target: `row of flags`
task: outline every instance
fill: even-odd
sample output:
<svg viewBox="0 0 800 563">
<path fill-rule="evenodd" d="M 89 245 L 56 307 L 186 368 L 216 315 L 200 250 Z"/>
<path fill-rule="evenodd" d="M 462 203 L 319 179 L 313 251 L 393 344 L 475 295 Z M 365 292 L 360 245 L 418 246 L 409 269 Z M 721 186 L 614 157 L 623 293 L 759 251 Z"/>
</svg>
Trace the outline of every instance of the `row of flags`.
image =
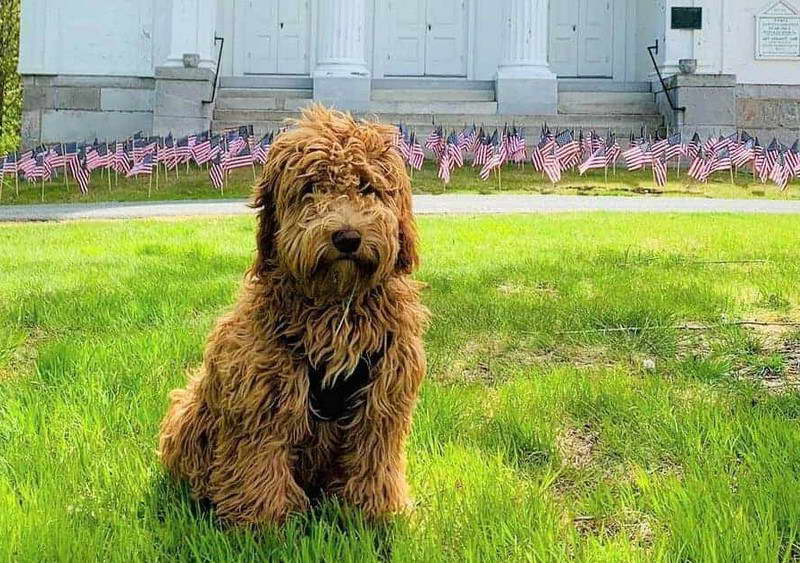
<svg viewBox="0 0 800 563">
<path fill-rule="evenodd" d="M 572 170 L 582 175 L 590 170 L 616 168 L 621 158 L 630 171 L 651 168 L 655 185 L 662 186 L 667 183 L 669 163 L 676 162 L 675 170 L 679 175 L 682 160 L 689 164 L 688 175 L 696 181 L 705 183 L 714 173 L 748 170 L 762 182 L 772 181 L 783 191 L 793 179 L 800 177 L 800 139 L 789 146 L 774 139 L 765 146 L 758 139 L 745 132 L 709 137 L 703 141 L 697 133 L 688 139 L 680 132 L 665 136 L 631 133 L 625 151 L 612 131 L 604 136 L 591 132 L 564 130 L 553 133 L 546 124 L 542 126 L 538 140 L 530 147 L 522 130 L 513 125 L 489 130 L 473 125 L 448 132 L 437 126 L 422 143 L 412 129 L 401 123 L 397 128 L 395 143 L 397 150 L 413 170 L 421 169 L 426 158 L 426 148 L 436 161 L 439 177 L 447 185 L 454 170 L 471 160 L 481 179 L 488 180 L 494 171 L 499 176 L 502 166 L 509 163 L 522 166 L 528 161 L 555 185 L 565 171 Z M 129 177 L 150 176 L 162 166 L 166 172 L 191 163 L 207 166 L 211 183 L 222 191 L 229 170 L 265 163 L 271 145 L 277 132 L 269 132 L 259 139 L 254 136 L 252 124 L 214 134 L 209 130 L 176 139 L 171 134 L 164 137 L 144 137 L 141 132 L 123 141 L 49 144 L 26 151 L 4 155 L 0 161 L 0 181 L 7 176 L 43 183 L 63 174 L 66 183 L 70 173 L 83 193 L 88 193 L 92 172 L 107 170 L 110 182 L 111 172 Z"/>
<path fill-rule="evenodd" d="M 765 148 L 758 139 L 745 132 L 720 137 L 713 136 L 703 141 L 696 132 L 689 140 L 680 132 L 665 136 L 630 133 L 627 149 L 623 150 L 614 133 L 610 131 L 605 137 L 594 132 L 565 130 L 554 133 L 544 124 L 537 142 L 529 150 L 523 131 L 513 125 L 494 130 L 491 134 L 475 125 L 447 133 L 441 126 L 435 128 L 421 144 L 414 131 L 404 124 L 398 124 L 395 143 L 398 151 L 413 169 L 420 169 L 426 156 L 423 147 L 428 149 L 437 163 L 439 177 L 447 184 L 454 169 L 463 166 L 470 154 L 473 167 L 479 167 L 479 176 L 485 181 L 505 163 L 523 164 L 529 160 L 535 169 L 547 176 L 552 183 L 558 183 L 566 170 L 574 170 L 583 176 L 588 170 L 616 168 L 618 160 L 623 159 L 628 170 L 651 168 L 656 186 L 663 186 L 667 183 L 669 163 L 676 162 L 676 173 L 680 174 L 681 161 L 689 163 L 688 175 L 698 182 L 707 182 L 710 176 L 717 172 L 749 169 L 755 177 L 764 182 L 771 180 L 783 191 L 791 180 L 800 176 L 800 139 L 789 147 L 774 139 Z"/>
<path fill-rule="evenodd" d="M 234 169 L 265 163 L 276 132 L 270 132 L 257 140 L 253 133 L 253 125 L 247 125 L 216 134 L 209 130 L 176 139 L 170 134 L 165 137 L 146 137 L 140 132 L 125 140 L 110 142 L 79 143 L 75 142 L 44 145 L 27 151 L 7 154 L 0 158 L 0 180 L 4 180 L 6 176 L 14 176 L 16 183 L 21 178 L 30 182 L 43 182 L 52 180 L 61 173 L 66 183 L 68 172 L 75 179 L 82 193 L 88 193 L 92 174 L 96 170 L 107 170 L 110 179 L 111 172 L 128 177 L 149 176 L 162 165 L 166 171 L 177 170 L 180 165 L 194 164 L 208 167 L 210 180 L 216 188 L 222 189 L 228 172 Z"/>
</svg>

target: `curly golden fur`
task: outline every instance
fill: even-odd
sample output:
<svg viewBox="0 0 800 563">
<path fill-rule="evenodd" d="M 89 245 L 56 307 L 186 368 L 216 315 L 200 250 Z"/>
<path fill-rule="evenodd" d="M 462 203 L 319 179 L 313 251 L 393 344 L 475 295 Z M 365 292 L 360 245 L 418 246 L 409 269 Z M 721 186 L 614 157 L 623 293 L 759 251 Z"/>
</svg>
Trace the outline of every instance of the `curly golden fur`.
<svg viewBox="0 0 800 563">
<path fill-rule="evenodd" d="M 352 116 L 313 105 L 274 142 L 251 205 L 258 209 L 257 256 L 247 273 L 234 310 L 221 318 L 208 339 L 202 367 L 190 377 L 186 388 L 173 391 L 160 434 L 160 458 L 171 474 L 187 480 L 195 497 L 212 501 L 221 520 L 236 524 L 281 523 L 289 513 L 307 510 L 316 494 L 334 495 L 373 518 L 401 511 L 408 503 L 404 449 L 419 388 L 426 370 L 422 336 L 428 313 L 419 301 L 419 284 L 408 276 L 418 266 L 418 238 L 411 208 L 410 182 L 402 160 L 393 147 L 394 131 L 390 126 L 353 120 Z M 316 412 L 311 393 L 337 398 L 345 388 L 345 414 L 328 419 Z M 358 233 L 361 242 L 355 251 L 342 252 L 333 241 L 336 232 Z M 364 381 L 359 385 L 347 387 L 355 373 Z"/>
</svg>

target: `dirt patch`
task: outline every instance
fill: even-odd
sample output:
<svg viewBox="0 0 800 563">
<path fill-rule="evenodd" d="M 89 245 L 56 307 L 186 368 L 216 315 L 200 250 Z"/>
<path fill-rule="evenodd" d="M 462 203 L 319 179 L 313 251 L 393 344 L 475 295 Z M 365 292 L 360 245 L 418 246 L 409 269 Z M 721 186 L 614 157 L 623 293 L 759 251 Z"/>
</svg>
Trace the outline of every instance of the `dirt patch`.
<svg viewBox="0 0 800 563">
<path fill-rule="evenodd" d="M 630 510 L 626 510 L 612 516 L 598 518 L 590 516 L 577 516 L 573 518 L 573 524 L 580 535 L 585 536 L 613 537 L 624 535 L 630 542 L 645 548 L 653 545 L 655 535 L 654 522 L 651 516 L 641 512 Z"/>
<path fill-rule="evenodd" d="M 588 424 L 578 428 L 571 427 L 564 430 L 556 437 L 555 444 L 561 459 L 565 465 L 575 469 L 584 469 L 592 465 L 595 457 L 595 450 L 599 440 L 599 436 Z"/>
<path fill-rule="evenodd" d="M 0 383 L 32 373 L 38 356 L 38 346 L 46 337 L 45 332 L 39 329 L 35 329 L 26 336 L 22 338 L 20 343 L 12 348 L 5 350 L 0 350 Z"/>
<path fill-rule="evenodd" d="M 552 298 L 558 298 L 559 292 L 555 285 L 547 282 L 539 282 L 534 285 L 527 285 L 514 282 L 504 282 L 497 287 L 497 291 L 504 295 L 525 295 Z"/>
</svg>

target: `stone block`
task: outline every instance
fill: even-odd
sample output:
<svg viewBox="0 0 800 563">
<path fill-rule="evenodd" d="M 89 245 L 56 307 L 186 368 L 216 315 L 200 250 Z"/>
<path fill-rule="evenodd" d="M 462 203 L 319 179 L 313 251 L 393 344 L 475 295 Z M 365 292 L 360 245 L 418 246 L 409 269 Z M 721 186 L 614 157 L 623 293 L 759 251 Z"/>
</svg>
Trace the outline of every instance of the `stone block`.
<svg viewBox="0 0 800 563">
<path fill-rule="evenodd" d="M 188 99 L 160 91 L 156 91 L 154 102 L 154 113 L 159 116 L 180 117 L 195 117 L 210 118 L 213 112 L 213 108 L 212 104 L 204 104 L 198 100 Z"/>
<path fill-rule="evenodd" d="M 736 107 L 735 90 L 731 87 L 704 87 L 698 88 L 688 87 L 680 87 L 673 90 L 675 103 L 679 107 L 685 107 L 684 125 L 736 126 Z"/>
<path fill-rule="evenodd" d="M 114 88 L 153 89 L 155 83 L 153 78 L 144 77 L 116 76 L 56 75 L 58 76 L 48 77 L 50 81 L 47 85 L 62 87 L 81 87 Z"/>
<path fill-rule="evenodd" d="M 42 142 L 54 142 L 92 140 L 96 138 L 103 140 L 109 140 L 127 137 L 140 130 L 149 135 L 152 131 L 153 119 L 149 112 L 112 112 L 65 110 L 43 110 L 41 119 Z"/>
<path fill-rule="evenodd" d="M 41 143 L 41 110 L 35 110 L 33 111 L 23 111 L 21 118 L 21 141 L 22 147 L 27 148 L 33 147 Z"/>
<path fill-rule="evenodd" d="M 86 87 L 56 87 L 52 89 L 53 93 L 53 108 L 58 109 L 83 110 L 100 110 L 100 88 Z"/>
<path fill-rule="evenodd" d="M 371 79 L 367 76 L 355 75 L 353 76 L 315 76 L 313 83 L 313 100 L 329 106 L 348 111 L 365 111 L 369 110 L 371 91 Z"/>
<path fill-rule="evenodd" d="M 175 117 L 155 115 L 153 119 L 153 134 L 164 136 L 171 133 L 176 137 L 180 137 L 206 130 L 210 127 L 211 120 L 207 118 L 183 117 Z"/>
<path fill-rule="evenodd" d="M 53 107 L 53 91 L 52 89 L 39 86 L 25 85 L 23 88 L 23 110 L 33 110 L 48 109 Z"/>
<path fill-rule="evenodd" d="M 145 90 L 125 88 L 101 88 L 101 109 L 111 111 L 153 111 L 154 90 Z"/>
<path fill-rule="evenodd" d="M 499 114 L 516 115 L 552 115 L 557 113 L 558 100 L 557 83 L 556 78 L 529 78 L 503 77 L 499 76 L 496 81 L 496 92 Z"/>
<path fill-rule="evenodd" d="M 736 75 L 714 74 L 676 74 L 665 79 L 669 88 L 687 87 L 692 88 L 723 87 L 736 87 Z"/>
<path fill-rule="evenodd" d="M 197 81 L 203 81 L 212 82 L 214 78 L 214 72 L 209 69 L 203 68 L 171 67 L 164 66 L 156 67 L 154 75 L 156 80 L 174 80 Z"/>
<path fill-rule="evenodd" d="M 788 128 L 797 130 L 800 126 L 800 99 L 774 99 L 752 98 L 738 98 L 737 103 L 737 111 L 738 123 L 741 127 L 754 128 Z"/>
</svg>

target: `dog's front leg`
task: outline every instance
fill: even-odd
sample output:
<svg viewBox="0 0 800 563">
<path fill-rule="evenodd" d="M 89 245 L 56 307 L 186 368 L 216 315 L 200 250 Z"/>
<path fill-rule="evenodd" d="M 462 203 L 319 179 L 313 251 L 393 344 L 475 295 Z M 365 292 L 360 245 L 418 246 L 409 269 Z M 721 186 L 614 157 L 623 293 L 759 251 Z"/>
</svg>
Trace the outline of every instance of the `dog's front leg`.
<svg viewBox="0 0 800 563">
<path fill-rule="evenodd" d="M 346 502 L 362 509 L 368 517 L 374 518 L 399 512 L 408 508 L 410 501 L 406 479 L 406 441 L 411 425 L 412 415 L 421 381 L 425 372 L 425 360 L 421 345 L 408 340 L 389 351 L 379 367 L 377 375 L 368 392 L 366 403 L 343 432 L 345 446 L 339 461 L 341 472 L 335 491 Z"/>
<path fill-rule="evenodd" d="M 234 444 L 217 460 L 217 466 L 212 475 L 212 501 L 216 507 L 218 518 L 236 524 L 277 524 L 283 522 L 290 513 L 306 511 L 309 506 L 309 499 L 293 477 L 292 470 L 294 460 L 287 444 L 278 442 L 265 444 L 250 442 Z"/>
</svg>

